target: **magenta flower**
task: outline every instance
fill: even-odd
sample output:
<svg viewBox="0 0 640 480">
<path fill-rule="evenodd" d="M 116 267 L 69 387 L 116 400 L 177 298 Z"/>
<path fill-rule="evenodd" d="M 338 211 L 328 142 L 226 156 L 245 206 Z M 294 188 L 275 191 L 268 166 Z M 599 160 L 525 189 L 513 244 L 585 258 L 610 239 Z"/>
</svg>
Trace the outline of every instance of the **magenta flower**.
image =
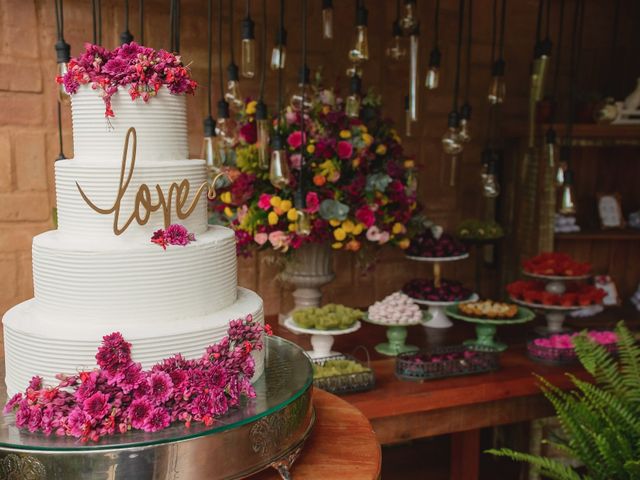
<svg viewBox="0 0 640 480">
<path fill-rule="evenodd" d="M 130 363 L 131 359 L 131 344 L 125 341 L 121 334 L 117 332 L 103 337 L 103 343 L 95 357 L 99 366 L 109 375 L 115 375 L 121 369 Z"/>
<path fill-rule="evenodd" d="M 189 233 L 187 229 L 183 226 L 178 224 L 171 224 L 165 231 L 165 237 L 167 244 L 172 245 L 179 245 L 184 246 L 186 245 L 195 239 L 194 235 Z"/>
<path fill-rule="evenodd" d="M 151 402 L 145 398 L 140 398 L 142 399 L 137 399 L 132 402 L 128 410 L 128 414 L 131 422 L 132 427 L 138 429 L 143 429 L 144 425 L 148 418 L 153 408 L 153 406 Z"/>
<path fill-rule="evenodd" d="M 166 409 L 162 407 L 156 407 L 149 413 L 142 427 L 143 430 L 147 432 L 155 432 L 163 429 L 169 426 L 170 422 L 170 417 Z"/>
<path fill-rule="evenodd" d="M 360 208 L 356 211 L 356 219 L 363 224 L 368 228 L 374 225 L 375 221 L 375 215 L 373 211 L 369 207 L 365 205 Z"/>
<path fill-rule="evenodd" d="M 97 392 L 88 398 L 83 402 L 83 408 L 86 413 L 93 419 L 101 420 L 110 410 L 110 406 L 108 402 L 110 396 L 100 392 Z"/>
<path fill-rule="evenodd" d="M 300 153 L 295 153 L 290 156 L 289 159 L 291 166 L 291 168 L 296 170 L 300 170 L 301 166 L 301 157 Z"/>
<path fill-rule="evenodd" d="M 306 211 L 311 214 L 317 213 L 319 210 L 320 202 L 318 196 L 316 192 L 308 192 L 306 196 Z"/>
<path fill-rule="evenodd" d="M 266 194 L 264 193 L 260 195 L 258 202 L 258 207 L 264 210 L 268 210 L 271 206 L 270 202 L 272 195 Z"/>
<path fill-rule="evenodd" d="M 160 404 L 166 402 L 173 392 L 173 383 L 169 374 L 161 371 L 150 374 L 148 379 L 149 391 L 147 395 L 150 401 L 156 404 Z"/>
<path fill-rule="evenodd" d="M 245 142 L 249 144 L 255 144 L 257 140 L 257 132 L 256 123 L 252 121 L 246 123 L 240 128 L 239 133 L 240 138 Z"/>
<path fill-rule="evenodd" d="M 353 147 L 351 143 L 346 141 L 342 141 L 338 142 L 337 147 L 338 157 L 343 160 L 350 159 L 353 153 Z"/>
<path fill-rule="evenodd" d="M 67 421 L 67 427 L 69 432 L 72 436 L 85 438 L 87 434 L 91 427 L 91 417 L 79 407 L 75 407 L 68 416 Z"/>
<path fill-rule="evenodd" d="M 301 131 L 293 131 L 287 138 L 287 142 L 289 146 L 293 149 L 299 149 L 302 144 L 303 140 L 303 136 Z M 306 135 L 304 137 L 306 140 Z"/>
</svg>

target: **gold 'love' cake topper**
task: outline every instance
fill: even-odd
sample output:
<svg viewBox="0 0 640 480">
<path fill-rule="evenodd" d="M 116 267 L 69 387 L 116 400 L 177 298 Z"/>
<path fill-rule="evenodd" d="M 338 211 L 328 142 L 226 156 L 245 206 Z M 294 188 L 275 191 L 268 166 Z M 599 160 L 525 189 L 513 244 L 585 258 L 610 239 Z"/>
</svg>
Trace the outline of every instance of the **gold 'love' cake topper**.
<svg viewBox="0 0 640 480">
<path fill-rule="evenodd" d="M 205 181 L 198 189 L 188 208 L 184 210 L 190 191 L 190 182 L 185 178 L 179 183 L 174 182 L 170 186 L 166 197 L 159 183 L 155 187 L 159 200 L 155 204 L 151 197 L 151 190 L 147 184 L 141 184 L 136 194 L 133 211 L 123 225 L 119 225 L 121 202 L 126 192 L 132 178 L 135 166 L 137 142 L 136 128 L 130 127 L 126 134 L 123 152 L 118 191 L 113 206 L 107 209 L 100 208 L 93 203 L 76 181 L 76 185 L 84 201 L 97 213 L 105 215 L 114 214 L 113 229 L 115 235 L 120 235 L 129 227 L 134 220 L 141 226 L 148 222 L 152 213 L 160 209 L 163 211 L 165 229 L 171 224 L 171 212 L 175 193 L 175 208 L 178 219 L 184 220 L 189 217 L 195 209 L 203 191 L 207 189 L 207 197 L 212 200 L 216 198 L 215 183 L 225 173 L 218 173 L 211 182 Z M 133 138 L 132 144 L 130 166 L 127 172 L 127 163 L 130 139 Z"/>
</svg>

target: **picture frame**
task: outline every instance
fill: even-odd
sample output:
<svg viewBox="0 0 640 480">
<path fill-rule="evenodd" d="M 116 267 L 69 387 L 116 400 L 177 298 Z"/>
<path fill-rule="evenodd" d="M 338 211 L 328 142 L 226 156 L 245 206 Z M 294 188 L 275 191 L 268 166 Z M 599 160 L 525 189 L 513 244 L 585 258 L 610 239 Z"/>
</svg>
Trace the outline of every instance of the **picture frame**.
<svg viewBox="0 0 640 480">
<path fill-rule="evenodd" d="M 602 229 L 609 229 L 624 228 L 626 224 L 623 214 L 621 203 L 621 197 L 619 193 L 613 193 L 609 194 L 597 193 L 597 208 Z"/>
</svg>

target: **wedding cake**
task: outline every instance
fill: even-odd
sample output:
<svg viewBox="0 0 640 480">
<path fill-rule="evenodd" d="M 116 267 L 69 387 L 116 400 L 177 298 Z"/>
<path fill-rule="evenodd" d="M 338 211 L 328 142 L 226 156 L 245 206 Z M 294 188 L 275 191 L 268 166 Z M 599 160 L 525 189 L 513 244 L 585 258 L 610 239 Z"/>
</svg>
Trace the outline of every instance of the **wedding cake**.
<svg viewBox="0 0 640 480">
<path fill-rule="evenodd" d="M 104 335 L 118 331 L 132 344 L 133 359 L 146 368 L 179 352 L 187 358 L 201 357 L 207 346 L 225 337 L 229 321 L 252 314 L 256 321 L 263 322 L 262 299 L 254 292 L 238 287 L 235 238 L 232 230 L 207 224 L 207 202 L 205 185 L 208 177 L 204 160 L 188 160 L 186 99 L 184 93 L 175 94 L 166 86 L 161 86 L 153 97 L 132 99 L 125 86 L 110 95 L 110 115 L 105 119 L 105 103 L 100 90 L 84 83 L 72 96 L 74 159 L 55 162 L 58 229 L 38 235 L 33 241 L 34 298 L 15 306 L 3 317 L 7 391 L 10 395 L 25 389 L 33 375 L 42 375 L 45 383 L 56 384 L 55 376 L 95 368 L 95 353 Z M 155 231 L 167 228 L 168 224 L 182 224 L 196 238 L 185 245 L 159 245 L 150 241 Z M 256 379 L 263 370 L 263 352 L 256 352 Z M 195 206 L 188 217 L 183 214 L 189 205 Z M 128 150 L 123 150 L 128 136 Z"/>
</svg>

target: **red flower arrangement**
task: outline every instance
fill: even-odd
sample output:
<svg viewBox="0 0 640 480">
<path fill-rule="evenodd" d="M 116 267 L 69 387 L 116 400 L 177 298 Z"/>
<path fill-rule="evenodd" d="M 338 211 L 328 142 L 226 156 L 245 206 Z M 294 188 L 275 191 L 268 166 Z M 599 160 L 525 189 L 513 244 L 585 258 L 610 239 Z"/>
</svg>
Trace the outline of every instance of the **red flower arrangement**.
<svg viewBox="0 0 640 480">
<path fill-rule="evenodd" d="M 168 245 L 176 245 L 185 246 L 195 240 L 195 234 L 189 232 L 184 226 L 177 224 L 171 224 L 166 230 L 160 229 L 154 232 L 151 238 L 151 242 L 161 246 L 165 251 L 167 246 Z"/>
</svg>

